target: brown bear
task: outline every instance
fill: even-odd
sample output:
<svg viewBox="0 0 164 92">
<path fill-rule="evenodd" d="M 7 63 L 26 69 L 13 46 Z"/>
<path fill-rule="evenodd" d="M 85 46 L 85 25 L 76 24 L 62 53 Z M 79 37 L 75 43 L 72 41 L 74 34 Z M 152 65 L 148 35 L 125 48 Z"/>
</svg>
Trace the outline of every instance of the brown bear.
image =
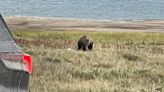
<svg viewBox="0 0 164 92">
<path fill-rule="evenodd" d="M 92 50 L 93 46 L 93 43 L 95 42 L 91 41 L 90 37 L 89 37 L 85 35 L 81 37 L 78 41 L 78 50 L 82 49 L 84 51 L 88 50 Z"/>
</svg>

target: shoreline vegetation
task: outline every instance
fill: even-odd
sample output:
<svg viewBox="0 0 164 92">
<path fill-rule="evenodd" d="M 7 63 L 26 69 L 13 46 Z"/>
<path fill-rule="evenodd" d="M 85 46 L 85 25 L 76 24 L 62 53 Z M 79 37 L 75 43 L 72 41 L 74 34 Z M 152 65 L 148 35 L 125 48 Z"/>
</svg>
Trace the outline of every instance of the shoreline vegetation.
<svg viewBox="0 0 164 92">
<path fill-rule="evenodd" d="M 32 19 L 27 17 L 23 17 L 19 18 L 4 18 L 10 28 L 15 40 L 23 49 L 27 53 L 33 56 L 33 72 L 30 78 L 30 86 L 31 92 L 163 92 L 164 90 L 164 38 L 163 27 L 164 21 L 162 20 L 131 21 L 118 21 L 100 22 L 79 20 L 47 19 L 40 19 L 36 18 Z M 94 42 L 94 47 L 92 51 L 77 51 L 77 39 L 84 34 L 90 35 Z"/>
</svg>

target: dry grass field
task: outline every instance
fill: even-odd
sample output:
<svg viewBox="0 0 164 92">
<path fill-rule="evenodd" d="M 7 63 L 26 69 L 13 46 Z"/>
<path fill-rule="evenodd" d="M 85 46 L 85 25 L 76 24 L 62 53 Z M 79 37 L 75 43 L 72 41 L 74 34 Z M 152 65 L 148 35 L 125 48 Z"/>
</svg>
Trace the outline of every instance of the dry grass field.
<svg viewBox="0 0 164 92">
<path fill-rule="evenodd" d="M 60 29 L 57 31 L 40 31 L 24 29 L 12 29 L 12 32 L 16 41 L 23 49 L 27 53 L 31 54 L 33 57 L 33 72 L 30 78 L 30 86 L 31 92 L 164 92 L 164 33 L 160 33 L 156 32 L 155 33 L 137 32 L 86 32 L 71 30 L 73 31 L 60 31 Z M 77 51 L 76 43 L 79 37 L 84 34 L 91 36 L 94 41 L 94 49 L 91 51 Z"/>
</svg>

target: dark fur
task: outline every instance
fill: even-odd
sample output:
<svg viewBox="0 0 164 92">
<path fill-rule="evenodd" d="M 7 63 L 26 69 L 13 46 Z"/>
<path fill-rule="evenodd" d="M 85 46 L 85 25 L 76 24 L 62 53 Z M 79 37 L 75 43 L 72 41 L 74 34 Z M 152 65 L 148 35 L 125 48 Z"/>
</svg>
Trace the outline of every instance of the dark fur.
<svg viewBox="0 0 164 92">
<path fill-rule="evenodd" d="M 93 46 L 93 41 L 91 41 L 91 39 L 87 36 L 85 35 L 81 37 L 78 41 L 78 50 L 82 49 L 84 51 L 88 50 L 92 50 Z"/>
<path fill-rule="evenodd" d="M 89 43 L 91 44 L 88 45 L 88 49 L 91 50 L 92 50 L 93 46 L 93 41 Z"/>
</svg>

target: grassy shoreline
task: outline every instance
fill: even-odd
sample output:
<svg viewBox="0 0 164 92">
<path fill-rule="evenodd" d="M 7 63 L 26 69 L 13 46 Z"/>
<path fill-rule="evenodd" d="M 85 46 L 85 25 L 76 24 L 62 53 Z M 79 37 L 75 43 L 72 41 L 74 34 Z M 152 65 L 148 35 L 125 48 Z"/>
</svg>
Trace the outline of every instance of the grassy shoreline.
<svg viewBox="0 0 164 92">
<path fill-rule="evenodd" d="M 15 29 L 12 32 L 16 41 L 23 49 L 27 53 L 31 54 L 33 57 L 33 72 L 30 79 L 30 87 L 32 92 L 154 92 L 156 91 L 163 92 L 164 90 L 164 34 L 156 32 L 157 33 L 133 32 L 93 32 L 69 31 L 43 31 L 36 31 L 24 29 Z M 76 42 L 79 37 L 84 34 L 90 35 L 95 42 L 93 51 L 85 52 L 76 50 Z"/>
</svg>

